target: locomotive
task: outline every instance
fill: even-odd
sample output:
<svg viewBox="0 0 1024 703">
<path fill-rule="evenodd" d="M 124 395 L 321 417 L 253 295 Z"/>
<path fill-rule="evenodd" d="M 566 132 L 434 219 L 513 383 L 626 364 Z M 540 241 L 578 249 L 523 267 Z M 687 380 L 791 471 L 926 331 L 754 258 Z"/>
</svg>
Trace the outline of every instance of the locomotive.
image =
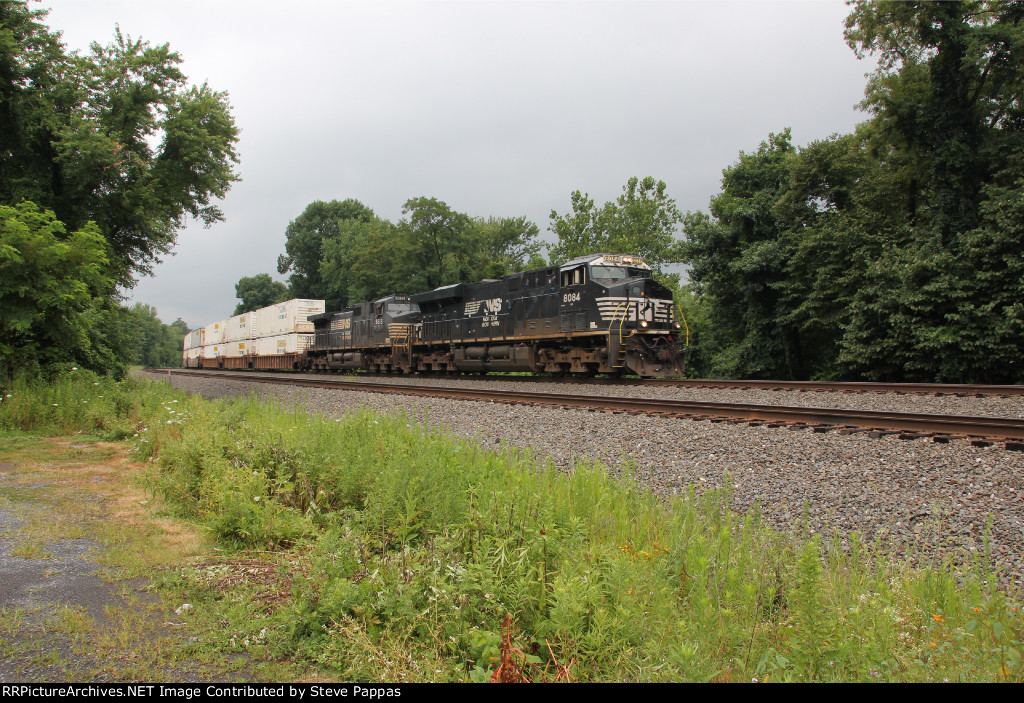
<svg viewBox="0 0 1024 703">
<path fill-rule="evenodd" d="M 323 370 L 361 369 L 377 372 L 473 372 L 504 371 L 597 374 L 633 373 L 643 377 L 667 377 L 683 375 L 687 345 L 681 337 L 685 320 L 677 316 L 670 290 L 653 279 L 651 267 L 635 255 L 591 254 L 554 266 L 471 283 L 449 285 L 413 295 L 393 295 L 338 311 L 308 316 L 314 327 L 314 338 L 299 367 Z"/>
</svg>

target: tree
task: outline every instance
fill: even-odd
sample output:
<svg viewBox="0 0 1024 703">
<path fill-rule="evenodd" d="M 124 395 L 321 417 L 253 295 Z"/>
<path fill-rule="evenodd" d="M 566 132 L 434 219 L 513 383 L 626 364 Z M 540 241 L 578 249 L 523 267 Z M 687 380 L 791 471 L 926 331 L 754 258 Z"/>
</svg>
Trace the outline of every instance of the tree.
<svg viewBox="0 0 1024 703">
<path fill-rule="evenodd" d="M 106 243 L 96 226 L 91 224 L 69 234 L 53 212 L 44 210 L 29 201 L 14 207 L 0 205 L 0 366 L 8 376 L 20 369 L 37 370 L 41 367 L 74 364 L 101 372 L 119 369 L 127 359 L 119 350 L 119 320 L 111 303 L 114 280 L 110 277 Z"/>
<path fill-rule="evenodd" d="M 129 336 L 133 350 L 132 363 L 146 367 L 180 366 L 184 335 L 189 331 L 184 322 L 179 318 L 176 322 L 169 325 L 162 323 L 155 307 L 137 302 L 133 307 L 127 309 L 129 320 Z"/>
<path fill-rule="evenodd" d="M 242 277 L 235 285 L 236 297 L 241 301 L 234 310 L 233 315 L 239 315 L 243 313 L 260 309 L 289 299 L 289 289 L 282 283 L 273 281 L 269 274 L 263 273 L 248 277 Z"/>
<path fill-rule="evenodd" d="M 116 31 L 114 41 L 105 47 L 94 43 L 88 56 L 67 53 L 57 35 L 40 22 L 47 11 L 30 11 L 24 3 L 3 2 L 0 11 L 0 202 L 12 205 L 28 199 L 49 210 L 71 231 L 80 231 L 91 221 L 108 242 L 109 262 L 119 284 L 130 287 L 136 275 L 149 273 L 156 262 L 173 247 L 178 229 L 192 216 L 208 225 L 224 218 L 212 201 L 223 196 L 238 177 L 235 172 L 237 131 L 225 93 L 213 91 L 208 85 L 189 86 L 179 67 L 182 59 L 165 45 L 155 47 Z"/>
<path fill-rule="evenodd" d="M 892 193 L 907 192 L 907 215 L 901 236 L 892 238 L 870 265 L 871 277 L 851 300 L 851 318 L 843 336 L 840 364 L 867 377 L 929 381 L 1009 380 L 1022 378 L 1019 360 L 1023 350 L 1019 303 L 1024 289 L 1018 274 L 1023 226 L 1013 198 L 1019 196 L 1021 166 L 1024 161 L 1024 111 L 1019 91 L 1024 79 L 1024 2 L 974 2 L 938 3 L 858 2 L 847 20 L 847 41 L 858 54 L 879 53 L 879 67 L 869 85 L 864 105 L 874 116 L 865 129 L 880 170 L 894 174 Z"/>
<path fill-rule="evenodd" d="M 285 274 L 290 271 L 289 286 L 291 297 L 326 299 L 329 309 L 338 309 L 345 304 L 344 296 L 337 285 L 330 283 L 323 278 L 320 268 L 325 256 L 325 249 L 331 249 L 335 257 L 349 256 L 354 244 L 346 241 L 343 232 L 351 232 L 346 226 L 353 223 L 371 223 L 375 217 L 373 211 L 353 198 L 342 201 L 315 201 L 309 204 L 299 216 L 289 224 L 286 230 L 286 253 L 278 258 L 278 273 Z"/>
<path fill-rule="evenodd" d="M 529 268 L 531 262 L 537 262 L 543 244 L 537 240 L 539 229 L 536 224 L 524 217 L 489 218 L 475 220 L 479 233 L 482 277 L 496 278 Z M 543 262 L 536 267 L 544 266 Z"/>
<path fill-rule="evenodd" d="M 474 263 L 473 220 L 467 215 L 453 210 L 446 203 L 435 198 L 418 197 L 408 200 L 403 207 L 403 214 L 408 216 L 402 224 L 409 247 L 408 252 L 413 256 L 425 278 L 426 289 L 469 278 Z"/>
<path fill-rule="evenodd" d="M 741 152 L 739 162 L 723 171 L 722 192 L 710 201 L 711 214 L 687 212 L 684 225 L 686 240 L 684 247 L 685 260 L 691 265 L 690 278 L 697 294 L 709 304 L 707 312 L 717 328 L 704 338 L 712 348 L 710 366 L 714 373 L 726 376 L 745 376 L 775 378 L 795 377 L 805 373 L 800 334 L 795 326 L 781 324 L 781 318 L 788 312 L 778 286 L 784 281 L 788 250 L 775 206 L 789 185 L 790 165 L 794 152 L 790 139 L 790 130 L 772 135 L 752 155 Z"/>
<path fill-rule="evenodd" d="M 343 235 L 337 242 L 325 246 L 321 274 L 329 283 L 345 287 L 349 303 L 373 299 L 394 293 L 413 293 L 452 283 L 498 277 L 538 263 L 540 243 L 536 242 L 538 227 L 524 217 L 500 218 L 472 218 L 451 208 L 443 201 L 423 197 L 408 200 L 403 211 L 408 217 L 396 224 L 380 219 L 367 223 L 352 223 L 343 228 Z"/>
<path fill-rule="evenodd" d="M 1020 148 L 1019 128 L 1024 109 L 1019 97 L 1024 71 L 1024 3 L 974 0 L 969 2 L 868 2 L 859 0 L 846 21 L 846 42 L 860 55 L 878 53 L 879 65 L 868 87 L 864 107 L 874 114 L 876 123 L 887 136 L 898 135 L 893 144 L 901 150 L 914 150 L 930 225 L 943 246 L 950 246 L 955 235 L 978 226 L 983 184 L 1005 165 L 1007 156 Z"/>
<path fill-rule="evenodd" d="M 615 202 L 607 202 L 599 211 L 588 195 L 575 191 L 571 194 L 572 214 L 563 216 L 552 210 L 549 229 L 559 238 L 551 252 L 552 263 L 560 263 L 579 256 L 599 252 L 629 253 L 639 255 L 660 274 L 664 265 L 681 261 L 683 252 L 675 233 L 683 219 L 673 199 L 668 197 L 666 184 L 649 177 L 642 179 L 632 177 L 623 188 L 623 192 Z"/>
</svg>

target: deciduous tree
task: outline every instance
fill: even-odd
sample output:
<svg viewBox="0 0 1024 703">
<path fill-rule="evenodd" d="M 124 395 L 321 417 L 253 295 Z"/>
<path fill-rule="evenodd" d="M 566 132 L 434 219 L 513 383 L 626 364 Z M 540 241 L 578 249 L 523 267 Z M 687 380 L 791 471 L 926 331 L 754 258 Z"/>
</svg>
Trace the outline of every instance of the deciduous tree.
<svg viewBox="0 0 1024 703">
<path fill-rule="evenodd" d="M 284 284 L 273 280 L 269 274 L 263 273 L 248 277 L 243 277 L 235 284 L 236 296 L 240 301 L 232 315 L 239 315 L 243 313 L 253 311 L 289 299 L 289 289 Z"/>
<path fill-rule="evenodd" d="M 56 34 L 42 23 L 47 11 L 30 11 L 25 3 L 0 2 L 0 201 L 11 206 L 26 198 L 55 213 L 70 231 L 79 231 L 92 221 L 108 242 L 109 263 L 121 285 L 131 286 L 136 275 L 150 273 L 153 264 L 173 248 L 178 230 L 192 216 L 208 225 L 224 217 L 213 201 L 224 196 L 238 176 L 234 169 L 238 134 L 225 93 L 215 91 L 207 85 L 191 86 L 180 69 L 181 58 L 166 45 L 154 46 L 116 31 L 113 43 L 103 46 L 94 42 L 88 55 L 68 53 Z"/>
</svg>

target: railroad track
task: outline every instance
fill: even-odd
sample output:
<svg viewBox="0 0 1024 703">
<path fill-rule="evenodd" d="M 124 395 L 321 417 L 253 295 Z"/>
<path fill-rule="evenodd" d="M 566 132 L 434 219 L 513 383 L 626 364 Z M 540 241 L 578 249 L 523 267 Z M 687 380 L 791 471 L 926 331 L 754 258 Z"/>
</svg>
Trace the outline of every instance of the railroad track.
<svg viewBox="0 0 1024 703">
<path fill-rule="evenodd" d="M 578 377 L 487 375 L 488 379 L 519 382 L 569 383 L 602 385 L 655 386 L 749 390 L 777 390 L 807 392 L 886 393 L 944 396 L 979 397 L 988 396 L 1011 397 L 1024 395 L 1024 385 L 940 384 L 911 383 L 795 381 L 765 380 L 701 379 L 647 379 L 625 378 L 594 378 Z"/>
<path fill-rule="evenodd" d="M 467 388 L 449 388 L 436 386 L 376 383 L 354 380 L 354 376 L 313 378 L 285 374 L 249 373 L 234 371 L 167 369 L 158 373 L 220 378 L 230 380 L 356 391 L 481 401 L 525 405 L 538 405 L 677 417 L 718 422 L 737 422 L 795 428 L 810 427 L 816 431 L 867 432 L 875 436 L 898 433 L 905 439 L 925 437 L 941 442 L 963 437 L 980 446 L 1003 442 L 1008 450 L 1024 450 L 1024 419 L 1009 418 L 925 414 L 898 412 L 819 408 L 655 399 L 648 399 Z"/>
</svg>

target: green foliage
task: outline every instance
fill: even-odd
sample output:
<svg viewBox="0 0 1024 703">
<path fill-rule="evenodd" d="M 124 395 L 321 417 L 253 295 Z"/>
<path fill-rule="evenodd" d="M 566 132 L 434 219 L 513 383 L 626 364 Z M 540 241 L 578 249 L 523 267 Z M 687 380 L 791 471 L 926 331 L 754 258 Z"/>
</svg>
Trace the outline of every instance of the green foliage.
<svg viewBox="0 0 1024 703">
<path fill-rule="evenodd" d="M 209 224 L 223 218 L 210 200 L 223 197 L 237 176 L 233 170 L 237 133 L 225 93 L 214 92 L 206 85 L 189 87 L 179 67 L 182 59 L 166 45 L 154 46 L 116 31 L 113 43 L 106 46 L 94 43 L 88 56 L 67 54 L 57 35 L 41 23 L 47 11 L 30 11 L 24 3 L 0 2 L 0 41 L 4 47 L 0 83 L 4 106 L 0 120 L 0 202 L 12 206 L 25 198 L 53 211 L 69 230 L 78 231 L 93 221 L 108 245 L 109 263 L 119 283 L 129 286 L 135 274 L 146 273 L 174 244 L 176 232 L 190 216 Z"/>
<path fill-rule="evenodd" d="M 248 277 L 243 277 L 235 284 L 236 296 L 241 301 L 234 310 L 233 315 L 238 315 L 263 308 L 290 299 L 289 289 L 283 284 L 272 279 L 269 274 L 263 273 Z"/>
<path fill-rule="evenodd" d="M 615 202 L 608 202 L 599 210 L 588 195 L 575 191 L 571 194 L 572 214 L 563 216 L 552 210 L 550 229 L 558 239 L 551 251 L 552 263 L 560 263 L 579 256 L 597 252 L 623 252 L 639 255 L 660 273 L 663 265 L 680 261 L 682 254 L 676 235 L 676 229 L 683 219 L 672 198 L 667 197 L 665 182 L 648 177 L 641 179 L 632 176 L 623 188 L 623 192 Z"/>
<path fill-rule="evenodd" d="M 180 318 L 168 325 L 163 323 L 158 317 L 156 308 L 142 303 L 137 303 L 127 310 L 129 343 L 133 351 L 132 364 L 148 367 L 180 366 L 184 336 L 190 331 L 188 325 Z"/>
<path fill-rule="evenodd" d="M 0 369 L 9 377 L 19 370 L 36 370 L 42 367 L 79 365 L 101 371 L 124 365 L 120 352 L 105 345 L 116 345 L 120 337 L 117 333 L 117 306 L 112 301 L 114 282 L 110 276 L 105 242 L 95 226 L 90 225 L 69 234 L 53 212 L 43 210 L 28 201 L 14 207 L 0 206 Z M 104 331 L 113 337 L 104 340 Z"/>
<path fill-rule="evenodd" d="M 278 273 L 283 274 L 290 272 L 289 283 L 290 297 L 327 299 L 327 310 L 340 309 L 349 303 L 345 289 L 321 274 L 321 266 L 329 249 L 333 258 L 346 260 L 351 257 L 353 248 L 359 241 L 351 236 L 360 229 L 358 225 L 372 223 L 375 219 L 373 211 L 353 198 L 342 201 L 333 200 L 329 202 L 317 201 L 310 203 L 299 217 L 289 223 L 285 233 L 286 241 L 286 253 L 278 257 Z"/>
<path fill-rule="evenodd" d="M 711 216 L 701 213 L 687 213 L 684 225 L 687 237 L 684 247 L 686 259 L 691 265 L 690 278 L 698 295 L 709 304 L 708 314 L 715 326 L 703 340 L 714 350 L 709 354 L 712 373 L 728 377 L 786 378 L 804 374 L 803 347 L 798 330 L 791 325 L 780 324 L 780 319 L 789 311 L 777 288 L 785 278 L 789 255 L 775 206 L 789 184 L 790 163 L 794 153 L 788 129 L 764 141 L 754 155 L 741 153 L 739 162 L 723 171 L 723 192 L 711 200 Z"/>
<path fill-rule="evenodd" d="M 92 44 L 90 55 L 67 54 L 58 35 L 41 23 L 47 11 L 30 11 L 26 3 L 2 2 L 0 10 L 0 230 L 0 370 L 9 377 L 18 371 L 56 373 L 73 365 L 120 376 L 134 356 L 168 363 L 185 332 L 165 330 L 151 310 L 123 308 L 115 286 L 128 287 L 173 247 L 177 231 L 190 216 L 209 224 L 223 218 L 212 200 L 223 196 L 237 176 L 233 170 L 237 132 L 225 95 L 205 86 L 189 86 L 178 67 L 181 58 L 165 45 L 155 47 L 117 32 L 111 45 Z"/>
<path fill-rule="evenodd" d="M 664 501 L 629 481 L 611 479 L 602 467 L 582 465 L 566 474 L 517 451 L 492 452 L 398 418 L 360 411 L 335 420 L 252 399 L 210 402 L 152 383 L 118 382 L 77 371 L 52 384 L 22 383 L 5 388 L 0 405 L 0 428 L 64 434 L 78 431 L 130 438 L 138 458 L 150 461 L 149 484 L 188 518 L 210 528 L 220 540 L 223 559 L 235 548 L 280 551 L 295 575 L 290 602 L 268 609 L 265 601 L 221 587 L 202 586 L 195 568 L 183 567 L 180 578 L 204 589 L 203 609 L 230 608 L 244 631 L 223 646 L 234 652 L 257 642 L 261 656 L 292 656 L 350 680 L 489 681 L 499 663 L 513 661 L 533 680 L 553 680 L 567 669 L 573 681 L 1019 681 L 1024 677 L 1021 658 L 1024 618 L 1015 597 L 996 586 L 1000 577 L 986 570 L 988 555 L 916 571 L 893 563 L 854 534 L 825 546 L 817 538 L 774 532 L 758 516 L 733 514 L 728 489 Z"/>
<path fill-rule="evenodd" d="M 687 216 L 687 253 L 697 294 L 716 323 L 712 334 L 702 338 L 711 373 L 732 376 L 816 377 L 883 380 L 1012 383 L 1024 380 L 1020 362 L 1022 347 L 1020 253 L 1024 223 L 1020 207 L 1020 169 L 1024 159 L 1024 118 L 1019 101 L 1019 87 L 1024 78 L 1024 11 L 1019 3 L 982 2 L 913 3 L 856 1 L 847 22 L 846 40 L 858 54 L 878 53 L 880 65 L 869 81 L 862 106 L 872 117 L 853 133 L 816 142 L 771 162 L 741 154 L 740 162 L 725 172 L 722 194 L 713 199 L 711 217 L 698 212 Z M 745 170 L 749 178 L 739 181 L 734 177 Z"/>
<path fill-rule="evenodd" d="M 0 385 L 0 428 L 52 435 L 82 434 L 108 440 L 120 440 L 138 433 L 144 424 L 143 419 L 156 413 L 163 403 L 183 403 L 186 395 L 169 393 L 167 389 L 149 385 L 138 385 L 99 375 L 83 369 L 70 370 L 49 381 L 19 377 Z"/>
<path fill-rule="evenodd" d="M 530 262 L 536 263 L 541 245 L 537 240 L 537 226 L 523 218 L 472 218 L 433 198 L 415 198 L 406 202 L 403 211 L 407 217 L 396 224 L 376 217 L 366 219 L 340 218 L 332 235 L 322 238 L 318 275 L 320 291 L 315 297 L 325 297 L 329 309 L 379 298 L 392 293 L 413 293 L 452 283 L 499 276 L 527 268 Z"/>
</svg>

